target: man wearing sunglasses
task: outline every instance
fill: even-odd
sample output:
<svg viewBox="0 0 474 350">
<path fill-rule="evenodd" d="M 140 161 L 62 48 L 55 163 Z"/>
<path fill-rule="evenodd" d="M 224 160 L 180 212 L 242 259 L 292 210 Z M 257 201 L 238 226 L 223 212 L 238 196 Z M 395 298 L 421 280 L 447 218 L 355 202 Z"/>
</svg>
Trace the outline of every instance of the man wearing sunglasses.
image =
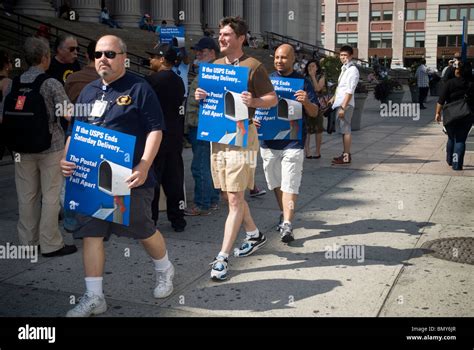
<svg viewBox="0 0 474 350">
<path fill-rule="evenodd" d="M 81 66 L 77 60 L 77 56 L 79 48 L 78 43 L 75 37 L 70 35 L 57 36 L 58 37 L 55 43 L 56 55 L 51 58 L 51 63 L 46 73 L 57 80 L 63 85 L 64 85 L 69 75 L 77 71 L 81 71 Z M 60 123 L 64 131 L 66 131 L 69 123 L 63 118 L 61 118 Z"/>
<path fill-rule="evenodd" d="M 73 73 L 82 69 L 77 59 L 78 55 L 79 48 L 78 43 L 75 37 L 70 35 L 66 36 L 59 36 L 56 41 L 55 46 L 56 52 L 55 56 L 51 60 L 51 64 L 47 72 L 51 76 L 59 81 L 64 85 L 68 76 Z"/>
<path fill-rule="evenodd" d="M 125 71 L 125 64 L 127 47 L 120 37 L 106 35 L 98 40 L 95 51 L 95 67 L 100 78 L 87 85 L 80 94 L 76 103 L 96 105 L 95 112 L 74 119 L 91 123 L 113 130 L 133 135 L 136 139 L 132 174 L 126 181 L 131 190 L 130 223 L 129 227 L 89 217 L 86 224 L 73 234 L 75 239 L 83 239 L 83 259 L 85 275 L 86 293 L 78 305 L 67 313 L 67 317 L 86 317 L 105 312 L 107 307 L 102 288 L 103 275 L 105 262 L 104 241 L 108 240 L 112 234 L 139 240 L 152 259 L 156 273 L 157 283 L 153 293 L 155 298 L 165 298 L 173 292 L 174 267 L 169 260 L 164 239 L 152 220 L 150 207 L 153 199 L 156 181 L 152 165 L 161 143 L 164 126 L 163 114 L 156 94 L 145 80 Z M 65 160 L 70 138 L 68 138 L 61 166 L 64 177 L 70 177 L 74 171 L 76 164 Z"/>
<path fill-rule="evenodd" d="M 99 78 L 95 68 L 95 51 L 96 41 L 92 40 L 89 44 L 87 48 L 87 54 L 88 64 L 81 70 L 70 75 L 69 76 L 65 84 L 65 90 L 72 103 L 75 103 L 80 93 L 85 86 L 91 82 Z"/>
</svg>

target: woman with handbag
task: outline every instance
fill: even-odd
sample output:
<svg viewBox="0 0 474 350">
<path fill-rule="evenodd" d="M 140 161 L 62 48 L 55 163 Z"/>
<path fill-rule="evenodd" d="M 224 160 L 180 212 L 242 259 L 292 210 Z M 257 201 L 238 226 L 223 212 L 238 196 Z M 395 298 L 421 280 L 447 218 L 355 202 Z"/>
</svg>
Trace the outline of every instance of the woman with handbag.
<svg viewBox="0 0 474 350">
<path fill-rule="evenodd" d="M 317 60 L 310 60 L 306 65 L 304 71 L 305 78 L 309 80 L 312 84 L 320 103 L 320 108 L 318 116 L 315 118 L 308 117 L 305 122 L 306 128 L 305 154 L 307 159 L 317 159 L 321 158 L 321 153 L 322 135 L 324 130 L 323 123 L 324 114 L 329 106 L 328 105 L 329 97 L 327 93 L 326 79 L 320 64 Z M 311 157 L 311 149 L 310 145 L 311 135 L 316 135 L 316 154 Z"/>
<path fill-rule="evenodd" d="M 473 94 L 471 65 L 458 61 L 455 71 L 455 77 L 451 79 L 444 85 L 436 107 L 436 112 L 435 119 L 439 124 L 441 120 L 441 112 L 444 106 L 445 110 L 444 115 L 444 123 L 448 137 L 446 149 L 447 154 L 446 162 L 455 170 L 462 170 L 463 166 L 466 142 L 467 137 L 472 126 L 474 119 L 473 112 L 469 113 L 470 98 Z M 465 105 L 462 103 L 465 99 L 467 103 Z"/>
</svg>

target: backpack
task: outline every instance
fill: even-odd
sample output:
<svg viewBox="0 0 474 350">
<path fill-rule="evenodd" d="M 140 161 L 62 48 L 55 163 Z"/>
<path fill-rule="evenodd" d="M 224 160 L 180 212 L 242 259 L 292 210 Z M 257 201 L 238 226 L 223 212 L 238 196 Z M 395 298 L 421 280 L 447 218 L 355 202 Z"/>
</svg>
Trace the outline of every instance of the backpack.
<svg viewBox="0 0 474 350">
<path fill-rule="evenodd" d="M 20 77 L 17 77 L 13 80 L 11 92 L 6 96 L 5 95 L 2 128 L 2 138 L 3 142 L 10 150 L 21 153 L 39 153 L 46 150 L 51 147 L 52 134 L 50 133 L 49 124 L 50 124 L 45 102 L 43 97 L 40 93 L 41 86 L 46 79 L 51 78 L 46 74 L 41 74 L 31 83 L 20 83 Z"/>
</svg>

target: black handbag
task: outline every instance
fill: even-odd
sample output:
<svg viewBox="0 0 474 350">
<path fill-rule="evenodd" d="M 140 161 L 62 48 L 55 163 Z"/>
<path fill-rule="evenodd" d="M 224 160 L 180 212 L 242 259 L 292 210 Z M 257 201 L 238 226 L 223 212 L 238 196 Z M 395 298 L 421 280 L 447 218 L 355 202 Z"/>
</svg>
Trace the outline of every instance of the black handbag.
<svg viewBox="0 0 474 350">
<path fill-rule="evenodd" d="M 330 134 L 331 134 L 336 131 L 336 120 L 337 116 L 336 113 L 337 109 L 333 110 L 330 110 L 329 114 L 328 112 L 327 114 L 328 118 L 327 125 L 327 133 Z"/>
<path fill-rule="evenodd" d="M 473 114 L 471 108 L 470 109 L 467 99 L 467 95 L 462 98 L 444 105 L 443 108 L 443 125 L 448 126 L 454 122 L 468 117 Z"/>
</svg>

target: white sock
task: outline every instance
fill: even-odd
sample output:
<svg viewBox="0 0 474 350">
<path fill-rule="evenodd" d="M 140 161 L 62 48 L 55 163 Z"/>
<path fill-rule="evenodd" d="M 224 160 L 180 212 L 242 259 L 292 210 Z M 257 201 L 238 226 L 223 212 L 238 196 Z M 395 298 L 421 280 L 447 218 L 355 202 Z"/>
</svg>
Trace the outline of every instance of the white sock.
<svg viewBox="0 0 474 350">
<path fill-rule="evenodd" d="M 229 254 L 225 253 L 221 251 L 222 252 L 219 252 L 218 256 L 219 256 L 223 257 L 227 259 L 229 256 Z"/>
<path fill-rule="evenodd" d="M 94 295 L 103 296 L 103 277 L 85 277 L 86 289 L 87 292 L 92 292 Z"/>
<path fill-rule="evenodd" d="M 286 220 L 282 223 L 285 224 L 285 223 L 290 225 L 291 227 L 291 222 Z"/>
<path fill-rule="evenodd" d="M 171 265 L 171 263 L 168 258 L 168 253 L 166 252 L 164 257 L 158 260 L 156 260 L 152 258 L 154 265 L 154 267 L 155 271 L 162 272 L 168 269 Z"/>
<path fill-rule="evenodd" d="M 250 232 L 246 232 L 247 237 L 250 238 L 257 238 L 259 235 L 259 231 L 257 227 L 255 230 Z"/>
</svg>

